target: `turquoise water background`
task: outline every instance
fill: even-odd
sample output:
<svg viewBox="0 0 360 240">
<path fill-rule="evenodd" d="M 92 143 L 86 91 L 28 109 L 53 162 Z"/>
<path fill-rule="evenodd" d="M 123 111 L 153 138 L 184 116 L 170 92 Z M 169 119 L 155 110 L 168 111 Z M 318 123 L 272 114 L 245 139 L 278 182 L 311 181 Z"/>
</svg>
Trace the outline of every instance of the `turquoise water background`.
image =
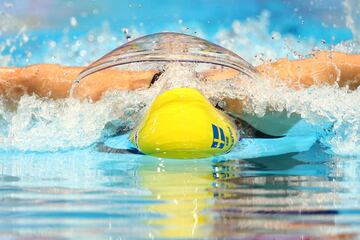
<svg viewBox="0 0 360 240">
<path fill-rule="evenodd" d="M 121 116 L 123 123 L 132 125 L 123 110 L 129 105 L 134 108 L 147 99 L 145 94 L 120 93 L 108 96 L 96 103 L 80 102 L 73 99 L 56 101 L 27 96 L 22 98 L 15 109 L 9 109 L 1 98 L 0 110 L 0 239 L 121 239 L 168 238 L 307 239 L 359 239 L 360 207 L 359 109 L 359 91 L 350 92 L 342 89 L 326 87 L 315 91 L 311 89 L 291 95 L 280 89 L 275 92 L 280 99 L 309 119 L 315 112 L 335 126 L 307 151 L 276 156 L 255 158 L 239 154 L 229 158 L 218 158 L 184 161 L 152 158 L 143 155 L 102 152 L 101 143 L 109 139 L 103 130 L 107 123 Z M 67 65 L 82 65 L 92 62 L 110 50 L 135 37 L 160 31 L 177 31 L 199 36 L 231 49 L 255 65 L 267 60 L 286 56 L 295 59 L 308 55 L 314 49 L 333 49 L 350 53 L 358 53 L 357 16 L 359 1 L 316 0 L 312 1 L 242 1 L 238 0 L 216 1 L 204 0 L 182 1 L 9 1 L 0 1 L 0 64 L 21 66 L 43 62 Z M 257 104 L 279 104 L 266 90 L 258 92 Z"/>
<path fill-rule="evenodd" d="M 104 1 L 17 1 L 5 1 L 0 7 L 5 16 L 2 26 L 2 37 L 9 38 L 15 42 L 1 50 L 2 54 L 11 53 L 14 59 L 8 63 L 14 65 L 22 65 L 41 62 L 52 59 L 48 55 L 54 52 L 54 42 L 58 43 L 56 48 L 69 50 L 68 55 L 59 59 L 57 55 L 51 61 L 64 64 L 84 64 L 93 61 L 126 40 L 123 30 L 128 29 L 131 37 L 163 31 L 172 31 L 198 35 L 211 41 L 220 42 L 216 35 L 222 30 L 229 30 L 235 21 L 258 21 L 265 13 L 266 19 L 258 26 L 254 26 L 254 32 L 262 31 L 271 37 L 271 32 L 278 32 L 283 35 L 290 34 L 300 41 L 308 42 L 312 38 L 319 46 L 321 41 L 330 44 L 335 44 L 345 40 L 353 40 L 353 33 L 346 25 L 346 17 L 343 2 L 334 0 L 298 1 L 283 0 L 267 1 L 257 0 L 253 1 L 229 0 L 225 1 L 199 0 L 178 2 L 174 0 L 164 1 L 133 1 L 129 0 L 115 1 L 108 0 Z M 81 39 L 93 34 L 99 37 L 99 32 L 110 34 L 112 39 L 108 39 L 104 34 L 98 51 L 91 55 L 80 54 L 81 50 L 86 50 L 96 44 L 96 39 L 87 45 L 81 41 Z M 80 39 L 81 48 L 76 55 L 73 46 Z M 260 36 L 255 36 L 255 42 L 272 40 L 270 39 L 259 39 Z M 27 34 L 25 45 L 22 37 L 23 32 Z M 356 16 L 356 11 L 348 13 Z M 10 48 L 17 45 L 16 49 Z M 75 53 L 77 58 L 72 58 Z M 356 6 L 355 0 L 352 5 Z"/>
</svg>

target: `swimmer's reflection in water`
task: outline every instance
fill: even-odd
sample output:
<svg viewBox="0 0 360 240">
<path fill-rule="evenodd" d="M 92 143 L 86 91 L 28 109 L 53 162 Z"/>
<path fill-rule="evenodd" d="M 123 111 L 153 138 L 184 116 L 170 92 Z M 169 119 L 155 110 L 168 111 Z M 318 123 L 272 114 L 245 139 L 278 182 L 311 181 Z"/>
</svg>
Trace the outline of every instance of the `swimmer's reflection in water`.
<svg viewBox="0 0 360 240">
<path fill-rule="evenodd" d="M 293 155 L 285 155 L 276 157 L 226 161 L 192 160 L 187 161 L 143 159 L 138 169 L 139 184 L 151 192 L 150 198 L 152 203 L 146 209 L 163 217 L 148 220 L 148 224 L 155 227 L 154 237 L 163 238 L 199 238 L 208 237 L 223 238 L 256 237 L 260 239 L 271 239 L 275 238 L 298 239 L 302 236 L 311 239 L 350 239 L 357 238 L 356 234 L 346 230 L 348 226 L 336 223 L 337 211 L 333 204 L 341 204 L 341 200 L 335 191 L 328 191 L 328 187 L 336 189 L 337 183 L 328 178 L 329 173 L 336 170 L 333 165 L 319 164 L 311 164 L 297 160 Z M 320 183 L 327 183 L 324 187 L 316 190 L 309 188 Z M 331 231 L 334 227 L 338 227 L 340 233 Z M 307 172 L 306 176 L 300 173 Z"/>
<path fill-rule="evenodd" d="M 147 49 L 147 53 L 142 55 L 141 47 L 149 45 L 147 41 L 147 36 L 126 44 L 118 49 L 130 51 L 141 54 L 132 57 L 127 55 L 123 50 L 119 56 L 114 51 L 92 64 L 90 68 L 92 74 L 88 75 L 75 87 L 73 96 L 80 99 L 90 99 L 97 102 L 105 92 L 116 90 L 123 90 L 134 91 L 140 89 L 152 88 L 157 79 L 161 78 L 161 71 L 157 68 L 149 68 L 142 70 L 134 70 L 123 68 L 124 69 L 108 68 L 108 64 L 119 62 L 119 64 L 137 62 L 140 66 L 144 62 L 149 61 L 156 62 L 162 58 L 172 61 L 205 62 L 208 58 L 210 63 L 221 65 L 224 67 L 206 69 L 197 73 L 197 78 L 208 85 L 222 81 L 226 82 L 230 79 L 236 79 L 235 84 L 241 85 L 249 79 L 239 74 L 239 70 L 251 77 L 256 75 L 259 81 L 264 78 L 270 79 L 275 83 L 280 82 L 286 85 L 294 91 L 304 88 L 336 84 L 340 87 L 345 87 L 351 90 L 357 89 L 360 82 L 360 55 L 335 52 L 316 52 L 312 57 L 298 60 L 283 59 L 253 67 L 234 53 L 196 37 L 172 33 L 172 41 L 159 42 L 159 49 Z M 39 64 L 20 68 L 14 67 L 0 67 L 0 94 L 9 102 L 15 103 L 23 94 L 34 94 L 40 97 L 56 99 L 69 97 L 69 93 L 73 82 L 79 74 L 90 70 L 83 67 L 64 66 L 49 64 Z M 286 111 L 281 112 L 269 109 L 261 119 L 254 114 L 244 112 L 248 102 L 246 98 L 238 98 L 224 97 L 221 102 L 225 102 L 220 108 L 232 116 L 245 122 L 260 132 L 270 136 L 283 136 L 295 124 L 301 119 L 300 115 L 294 113 L 290 115 Z M 191 45 L 195 40 L 201 42 L 205 47 L 199 50 L 201 54 L 191 53 L 197 45 Z M 177 46 L 181 46 L 180 51 L 173 54 L 164 50 L 175 51 Z M 219 53 L 224 62 L 219 61 L 213 55 Z M 183 54 L 187 58 L 176 58 L 178 53 Z M 191 81 L 194 79 L 184 79 L 184 81 Z M 150 35 L 151 39 L 157 35 Z M 244 86 L 251 87 L 251 85 L 244 84 Z"/>
<path fill-rule="evenodd" d="M 329 178 L 329 174 L 335 170 L 336 165 L 314 164 L 297 160 L 296 154 L 282 156 L 251 159 L 245 161 L 241 160 L 228 161 L 214 164 L 218 170 L 213 190 L 215 201 L 212 207 L 217 214 L 213 235 L 219 237 L 233 238 L 248 236 L 251 240 L 255 234 L 257 239 L 357 239 L 358 235 L 349 230 L 350 224 L 338 224 L 336 220 L 339 212 L 336 206 L 342 204 L 341 193 L 337 193 L 338 179 Z M 323 187 L 314 187 L 319 185 Z"/>
</svg>

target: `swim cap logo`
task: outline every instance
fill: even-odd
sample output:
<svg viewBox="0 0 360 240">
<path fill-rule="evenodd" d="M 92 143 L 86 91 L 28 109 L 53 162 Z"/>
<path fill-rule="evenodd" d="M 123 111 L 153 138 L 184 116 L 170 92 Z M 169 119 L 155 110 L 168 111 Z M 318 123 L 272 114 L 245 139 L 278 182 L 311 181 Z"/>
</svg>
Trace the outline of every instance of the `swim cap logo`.
<svg viewBox="0 0 360 240">
<path fill-rule="evenodd" d="M 224 132 L 222 128 L 218 127 L 214 124 L 212 124 L 213 136 L 213 141 L 211 147 L 212 148 L 220 148 L 220 149 L 224 148 L 225 144 L 225 136 Z"/>
</svg>

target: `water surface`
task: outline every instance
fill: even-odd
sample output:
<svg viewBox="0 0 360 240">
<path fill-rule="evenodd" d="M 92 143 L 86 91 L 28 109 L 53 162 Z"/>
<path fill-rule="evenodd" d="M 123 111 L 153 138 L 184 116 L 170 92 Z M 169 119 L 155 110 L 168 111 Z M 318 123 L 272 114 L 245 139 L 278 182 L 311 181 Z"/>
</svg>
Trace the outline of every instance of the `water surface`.
<svg viewBox="0 0 360 240">
<path fill-rule="evenodd" d="M 99 152 L 98 143 L 105 140 L 113 133 L 110 122 L 114 121 L 119 126 L 131 128 L 139 114 L 157 93 L 156 89 L 131 93 L 125 92 L 110 93 L 95 103 L 71 99 L 57 100 L 40 99 L 35 96 L 24 96 L 14 108 L 9 108 L 0 98 L 0 239 L 109 239 L 166 238 L 309 239 L 360 239 L 360 166 L 360 127 L 359 92 L 327 86 L 314 89 L 302 89 L 296 92 L 282 87 L 271 87 L 265 80 L 247 87 L 235 88 L 230 84 L 198 86 L 209 98 L 220 94 L 230 96 L 251 96 L 253 101 L 250 110 L 261 116 L 267 107 L 301 114 L 317 131 L 318 142 L 309 151 L 270 157 L 243 159 L 239 157 L 225 160 L 221 158 L 179 161 L 153 158 L 142 155 Z M 86 65 L 131 38 L 159 31 L 176 31 L 203 37 L 235 52 L 254 65 L 282 57 L 297 59 L 305 57 L 320 49 L 359 54 L 358 0 L 330 1 L 252 1 L 245 4 L 232 0 L 224 4 L 220 2 L 210 4 L 206 0 L 175 2 L 171 1 L 155 6 L 148 1 L 77 1 L 55 1 L 41 2 L 8 0 L 0 3 L 0 65 L 24 65 L 44 62 L 68 65 Z M 172 71 L 171 79 L 184 77 L 180 71 Z"/>
<path fill-rule="evenodd" d="M 22 239 L 27 237 L 53 239 L 95 239 L 150 238 L 171 237 L 269 239 L 297 239 L 311 237 L 322 239 L 337 238 L 358 239 L 360 218 L 359 199 L 359 175 L 360 159 L 335 157 L 324 154 L 315 147 L 311 151 L 304 153 L 252 159 L 237 159 L 227 161 L 207 160 L 189 160 L 183 161 L 151 158 L 143 155 L 98 153 L 95 149 L 62 153 L 41 154 L 5 153 L 1 155 L 0 164 L 1 218 L 0 222 L 1 236 Z"/>
</svg>

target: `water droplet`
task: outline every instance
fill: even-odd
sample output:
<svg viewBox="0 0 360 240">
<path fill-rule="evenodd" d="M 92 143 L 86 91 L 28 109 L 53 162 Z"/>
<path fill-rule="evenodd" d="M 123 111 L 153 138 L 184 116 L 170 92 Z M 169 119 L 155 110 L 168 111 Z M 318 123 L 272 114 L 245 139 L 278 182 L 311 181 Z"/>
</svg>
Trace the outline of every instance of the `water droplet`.
<svg viewBox="0 0 360 240">
<path fill-rule="evenodd" d="M 279 40 L 281 38 L 281 34 L 277 32 L 275 32 L 271 34 L 273 35 L 270 37 L 274 40 Z"/>
<path fill-rule="evenodd" d="M 104 41 L 104 37 L 102 36 L 98 36 L 97 38 L 97 42 L 100 43 L 102 43 Z"/>
<path fill-rule="evenodd" d="M 76 27 L 78 24 L 77 19 L 75 17 L 71 17 L 70 20 L 70 24 L 72 27 Z"/>
<path fill-rule="evenodd" d="M 130 36 L 128 28 L 123 28 L 122 31 L 124 34 L 127 41 L 129 41 L 131 38 L 131 34 Z"/>
<path fill-rule="evenodd" d="M 56 42 L 54 41 L 50 41 L 49 44 L 50 47 L 52 48 L 56 47 Z"/>
<path fill-rule="evenodd" d="M 32 57 L 32 52 L 28 51 L 27 50 L 26 55 L 29 59 L 30 58 Z"/>
<path fill-rule="evenodd" d="M 28 35 L 24 33 L 22 36 L 22 39 L 24 43 L 26 43 L 30 40 L 29 39 Z"/>
<path fill-rule="evenodd" d="M 89 42 L 93 42 L 95 40 L 95 36 L 93 34 L 89 34 L 87 37 L 87 39 Z"/>
<path fill-rule="evenodd" d="M 85 57 L 87 53 L 87 51 L 85 50 L 81 50 L 80 52 L 80 56 L 83 57 Z"/>
</svg>

